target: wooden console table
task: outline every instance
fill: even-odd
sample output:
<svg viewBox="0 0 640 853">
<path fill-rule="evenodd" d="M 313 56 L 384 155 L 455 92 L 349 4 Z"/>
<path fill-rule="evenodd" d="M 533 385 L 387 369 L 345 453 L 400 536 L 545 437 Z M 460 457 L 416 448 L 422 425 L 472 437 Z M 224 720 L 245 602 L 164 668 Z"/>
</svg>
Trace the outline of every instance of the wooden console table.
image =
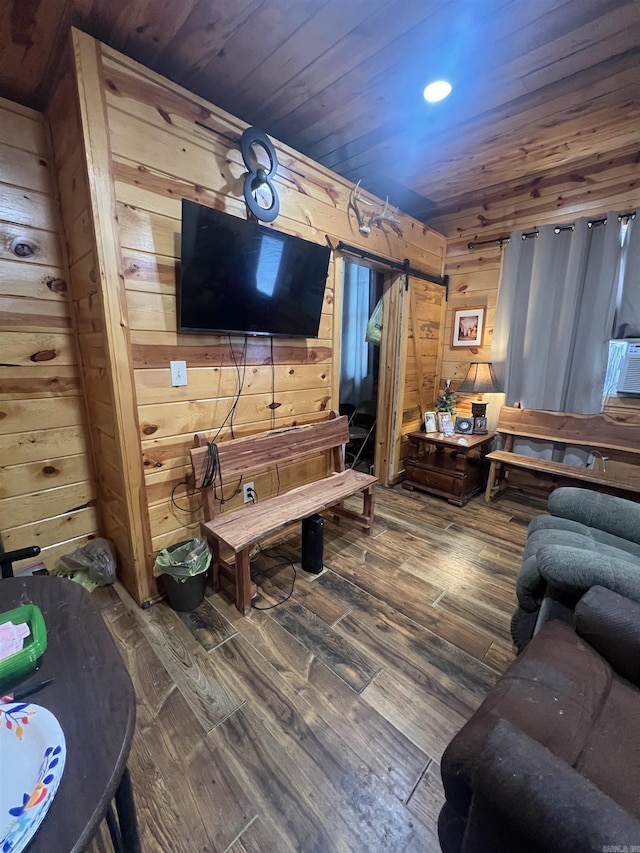
<svg viewBox="0 0 640 853">
<path fill-rule="evenodd" d="M 447 498 L 450 503 L 461 507 L 475 494 L 485 488 L 488 471 L 488 466 L 484 459 L 492 444 L 495 433 L 476 435 L 462 435 L 446 436 L 442 433 L 426 433 L 418 431 L 408 434 L 411 445 L 411 456 L 405 460 L 406 479 L 403 483 L 403 487 L 410 490 L 416 489 Z M 469 455 L 471 451 L 478 451 L 478 454 Z"/>
</svg>

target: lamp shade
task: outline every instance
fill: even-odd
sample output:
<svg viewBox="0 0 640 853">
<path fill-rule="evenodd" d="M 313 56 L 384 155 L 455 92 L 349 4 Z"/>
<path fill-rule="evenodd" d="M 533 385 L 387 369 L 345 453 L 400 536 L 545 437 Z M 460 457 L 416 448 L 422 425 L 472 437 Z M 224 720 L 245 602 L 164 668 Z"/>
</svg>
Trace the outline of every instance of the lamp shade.
<svg viewBox="0 0 640 853">
<path fill-rule="evenodd" d="M 484 393 L 497 393 L 501 390 L 496 379 L 492 364 L 489 362 L 484 363 L 471 363 L 466 376 L 461 385 L 456 389 L 457 393 L 481 394 Z"/>
</svg>

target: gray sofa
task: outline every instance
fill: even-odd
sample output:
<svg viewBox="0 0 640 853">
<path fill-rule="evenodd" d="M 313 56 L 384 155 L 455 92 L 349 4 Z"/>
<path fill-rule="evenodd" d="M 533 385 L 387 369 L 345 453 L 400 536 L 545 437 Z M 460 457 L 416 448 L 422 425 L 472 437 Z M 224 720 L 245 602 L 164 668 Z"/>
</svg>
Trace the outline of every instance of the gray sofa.
<svg viewBox="0 0 640 853">
<path fill-rule="evenodd" d="M 559 488 L 552 493 L 548 502 L 549 514 L 537 517 L 530 523 L 522 564 L 516 583 L 518 606 L 512 618 L 511 631 L 515 645 L 521 650 L 543 623 L 554 617 L 571 622 L 575 604 L 583 593 L 594 585 L 601 585 L 640 603 L 640 505 L 631 501 L 582 488 Z"/>
</svg>

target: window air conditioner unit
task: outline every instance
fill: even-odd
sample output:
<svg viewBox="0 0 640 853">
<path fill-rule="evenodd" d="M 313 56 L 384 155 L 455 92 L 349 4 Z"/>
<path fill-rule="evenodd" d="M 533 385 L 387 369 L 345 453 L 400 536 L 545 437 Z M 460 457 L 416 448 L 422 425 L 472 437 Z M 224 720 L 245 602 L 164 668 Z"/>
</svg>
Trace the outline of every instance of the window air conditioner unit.
<svg viewBox="0 0 640 853">
<path fill-rule="evenodd" d="M 626 350 L 623 361 L 618 380 L 617 389 L 617 394 L 627 394 L 635 396 L 640 396 L 640 339 L 631 339 L 626 342 Z"/>
</svg>

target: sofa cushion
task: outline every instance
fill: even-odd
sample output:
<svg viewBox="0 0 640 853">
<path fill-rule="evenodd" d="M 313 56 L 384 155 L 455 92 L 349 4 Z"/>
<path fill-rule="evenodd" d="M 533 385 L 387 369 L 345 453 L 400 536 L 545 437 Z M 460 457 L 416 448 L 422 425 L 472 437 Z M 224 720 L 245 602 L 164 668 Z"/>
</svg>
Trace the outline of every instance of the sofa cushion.
<svg viewBox="0 0 640 853">
<path fill-rule="evenodd" d="M 613 678 L 607 699 L 603 705 L 575 765 L 576 769 L 628 811 L 640 817 L 640 694 L 637 688 L 619 678 Z"/>
<path fill-rule="evenodd" d="M 596 585 L 580 598 L 575 607 L 575 630 L 596 652 L 606 659 L 618 676 L 630 682 L 636 687 L 640 689 L 640 603 L 600 586 Z"/>
<path fill-rule="evenodd" d="M 629 555 L 618 552 L 611 554 L 607 552 L 593 551 L 560 545 L 549 544 L 540 548 L 537 553 L 537 567 L 541 576 L 550 584 L 561 590 L 578 591 L 585 591 L 598 584 L 635 601 L 640 601 L 640 562 Z"/>
<path fill-rule="evenodd" d="M 578 597 L 593 585 L 600 584 L 640 602 L 640 504 L 586 489 L 562 487 L 554 491 L 547 502 L 551 514 L 538 516 L 530 523 L 521 567 L 516 580 L 518 606 L 512 617 L 511 631 L 514 642 L 519 649 L 524 647 L 540 624 L 550 618 L 571 619 L 574 595 Z M 543 607 L 544 601 L 557 594 L 565 599 L 561 613 L 553 607 Z"/>
<path fill-rule="evenodd" d="M 473 797 L 461 848 L 448 848 L 453 853 L 543 853 L 555 853 L 566 850 L 594 853 L 609 850 L 634 850 L 640 840 L 640 822 L 613 798 L 543 746 L 512 726 L 507 720 L 501 720 L 489 735 L 477 760 L 473 782 Z"/>
<path fill-rule="evenodd" d="M 540 515 L 533 519 L 528 528 L 527 542 L 525 548 L 525 555 L 536 549 L 540 542 L 548 542 L 555 541 L 559 544 L 583 544 L 594 549 L 602 547 L 616 549 L 640 558 L 640 545 L 596 528 L 592 528 L 579 522 L 549 515 Z"/>
<path fill-rule="evenodd" d="M 527 612 L 537 612 L 544 594 L 547 580 L 541 569 L 542 564 L 540 558 L 541 549 L 550 546 L 557 546 L 568 549 L 562 553 L 569 557 L 565 571 L 559 562 L 548 570 L 555 576 L 558 572 L 562 580 L 562 588 L 584 591 L 595 582 L 610 586 L 602 578 L 586 583 L 579 582 L 579 578 L 584 578 L 584 573 L 574 568 L 584 559 L 597 571 L 598 557 L 603 556 L 603 565 L 614 564 L 621 561 L 635 565 L 636 557 L 626 549 L 613 548 L 609 542 L 601 541 L 594 535 L 598 531 L 591 531 L 583 525 L 561 519 L 551 519 L 558 524 L 548 526 L 531 524 L 523 555 L 523 562 L 516 580 L 516 590 L 519 606 Z M 639 590 L 640 592 L 640 555 L 637 560 Z M 611 541 L 616 541 L 616 537 L 601 534 Z M 550 519 L 549 515 L 538 518 Z"/>
<path fill-rule="evenodd" d="M 593 726 L 609 693 L 613 676 L 610 666 L 566 625 L 553 620 L 548 623 L 510 666 L 480 706 L 469 723 L 454 737 L 442 757 L 442 773 L 447 800 L 460 812 L 464 813 L 468 808 L 471 796 L 470 782 L 473 769 L 473 757 L 479 754 L 482 743 L 500 719 L 506 719 L 515 727 L 572 765 L 582 756 Z"/>
<path fill-rule="evenodd" d="M 548 502 L 549 512 L 555 516 L 576 521 L 636 544 L 640 546 L 640 503 L 582 488 L 564 487 L 551 492 Z"/>
<path fill-rule="evenodd" d="M 615 844 L 630 849 L 640 843 L 640 691 L 615 672 L 605 658 L 561 621 L 547 622 L 496 684 L 479 708 L 447 747 L 440 761 L 446 801 L 437 824 L 443 852 L 452 853 L 500 853 L 568 850 L 595 851 Z M 626 620 L 620 625 L 624 640 L 617 642 L 616 595 L 606 589 L 593 589 L 576 607 L 577 620 L 581 629 L 596 636 L 606 650 L 627 649 Z M 640 606 L 623 599 L 621 605 L 634 626 L 638 625 Z"/>
</svg>

